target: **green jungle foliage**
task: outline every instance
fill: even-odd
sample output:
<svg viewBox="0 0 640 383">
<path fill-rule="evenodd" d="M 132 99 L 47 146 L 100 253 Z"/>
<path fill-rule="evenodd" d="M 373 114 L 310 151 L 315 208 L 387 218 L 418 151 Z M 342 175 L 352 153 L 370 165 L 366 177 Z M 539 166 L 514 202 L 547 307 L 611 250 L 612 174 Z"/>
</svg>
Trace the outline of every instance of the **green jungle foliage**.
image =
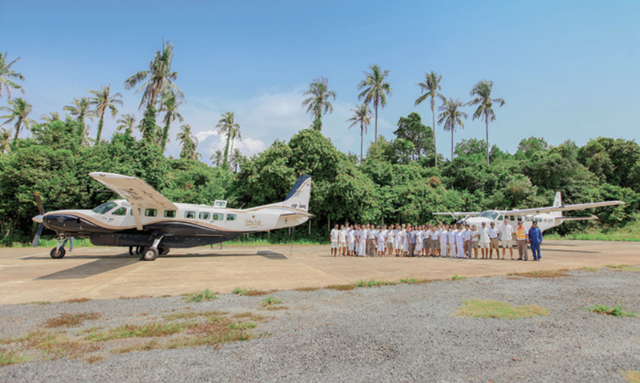
<svg viewBox="0 0 640 383">
<path fill-rule="evenodd" d="M 431 128 L 423 125 L 417 112 L 400 119 L 393 141 L 380 137 L 377 145 L 371 144 L 365 159 L 359 164 L 356 156 L 339 152 L 329 138 L 313 128 L 301 130 L 287 142 L 277 140 L 264 151 L 249 158 L 241 158 L 239 170 L 235 172 L 188 158 L 166 158 L 153 139 L 138 140 L 127 133 L 117 133 L 108 141 L 100 141 L 89 147 L 83 140 L 83 124 L 68 117 L 65 121 L 52 121 L 34 126 L 32 138 L 17 139 L 10 151 L 0 153 L 0 213 L 1 245 L 30 242 L 37 227 L 31 220 L 38 212 L 33 192 L 40 192 L 46 211 L 66 209 L 89 209 L 117 197 L 87 175 L 94 171 L 104 171 L 140 177 L 172 201 L 212 205 L 215 199 L 227 199 L 230 207 L 245 208 L 283 200 L 300 174 L 313 175 L 310 211 L 317 216 L 311 223 L 292 230 L 294 240 L 326 240 L 330 225 L 347 222 L 372 223 L 422 223 L 453 220 L 448 217 L 431 215 L 438 211 L 474 211 L 497 208 L 524 208 L 551 205 L 556 191 L 562 192 L 563 203 L 570 204 L 619 199 L 627 205 L 566 214 L 576 216 L 597 213 L 600 222 L 583 221 L 566 223 L 553 231 L 563 234 L 601 225 L 607 228 L 623 227 L 634 220 L 640 203 L 640 146 L 633 141 L 599 137 L 579 148 L 572 140 L 551 148 L 543 139 L 533 137 L 522 140 L 515 154 L 504 152 L 495 146 L 490 149 L 490 166 L 486 165 L 486 142 L 476 139 L 464 140 L 456 145 L 454 161 L 447 161 L 442 156 L 436 169 Z M 286 229 L 251 236 L 278 241 L 292 237 Z M 45 231 L 44 235 L 51 237 L 53 233 Z"/>
</svg>

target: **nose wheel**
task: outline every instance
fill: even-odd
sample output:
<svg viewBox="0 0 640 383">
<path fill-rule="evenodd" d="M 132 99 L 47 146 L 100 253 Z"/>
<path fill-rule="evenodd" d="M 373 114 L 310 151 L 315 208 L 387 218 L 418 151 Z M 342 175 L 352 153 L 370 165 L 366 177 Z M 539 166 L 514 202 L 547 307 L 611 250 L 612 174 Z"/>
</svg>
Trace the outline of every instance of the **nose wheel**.
<svg viewBox="0 0 640 383">
<path fill-rule="evenodd" d="M 54 259 L 60 259 L 64 257 L 66 253 L 66 251 L 63 247 L 57 248 L 58 247 L 54 248 L 50 251 L 50 257 Z"/>
</svg>

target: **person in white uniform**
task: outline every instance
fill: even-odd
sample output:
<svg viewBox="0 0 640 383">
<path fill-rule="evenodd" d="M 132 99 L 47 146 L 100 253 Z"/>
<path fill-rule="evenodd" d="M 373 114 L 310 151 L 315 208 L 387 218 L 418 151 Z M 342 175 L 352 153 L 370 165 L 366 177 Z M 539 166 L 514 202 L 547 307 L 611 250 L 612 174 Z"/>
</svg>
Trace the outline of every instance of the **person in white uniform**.
<svg viewBox="0 0 640 383">
<path fill-rule="evenodd" d="M 445 224 L 443 224 L 441 230 L 439 231 L 440 233 L 439 241 L 440 243 L 440 254 L 442 257 L 446 257 L 447 255 L 448 232 L 448 226 Z"/>
<path fill-rule="evenodd" d="M 464 249 L 464 229 L 462 225 L 461 224 L 458 230 L 456 230 L 455 237 L 457 253 L 457 257 L 460 258 L 465 258 Z"/>
<path fill-rule="evenodd" d="M 440 244 L 439 240 L 441 228 L 441 222 L 436 229 L 436 227 L 432 225 L 432 236 L 431 240 L 432 250 L 431 256 L 436 256 L 440 255 Z"/>
<path fill-rule="evenodd" d="M 330 233 L 331 251 L 331 255 L 336 256 L 338 251 L 338 247 L 339 233 L 338 225 L 336 224 Z"/>
<path fill-rule="evenodd" d="M 451 258 L 456 258 L 456 244 L 455 239 L 456 235 L 458 232 L 457 228 L 455 224 L 454 224 L 450 226 L 450 229 L 448 235 L 448 239 L 450 254 Z"/>
<path fill-rule="evenodd" d="M 349 256 L 353 256 L 354 255 L 355 237 L 355 233 L 354 228 L 350 228 L 347 233 L 347 252 Z"/>
<path fill-rule="evenodd" d="M 423 242 L 423 232 L 421 227 L 417 227 L 415 235 L 416 235 L 416 243 L 414 253 L 414 255 L 418 257 L 422 256 Z"/>
<path fill-rule="evenodd" d="M 378 230 L 377 235 L 377 255 L 379 256 L 383 256 L 385 247 L 386 234 L 387 230 L 386 229 L 386 225 L 383 225 L 382 229 Z"/>
<path fill-rule="evenodd" d="M 489 230 L 486 225 L 486 222 L 482 222 L 481 227 L 479 230 L 479 245 L 481 250 L 482 258 L 483 259 L 488 259 L 488 256 L 490 244 L 490 239 Z"/>
<path fill-rule="evenodd" d="M 368 229 L 363 225 L 361 230 L 360 233 L 360 241 L 359 256 L 362 257 L 366 256 L 367 239 L 368 233 Z"/>
<path fill-rule="evenodd" d="M 345 256 L 346 254 L 346 230 L 343 224 L 341 226 L 338 237 L 338 255 L 341 256 Z"/>
<path fill-rule="evenodd" d="M 387 235 L 386 244 L 386 248 L 387 256 L 392 256 L 393 254 L 393 246 L 395 239 L 395 226 L 392 224 L 389 229 Z"/>
<path fill-rule="evenodd" d="M 471 228 L 471 247 L 475 253 L 475 257 L 477 260 L 478 256 L 479 238 L 479 232 L 476 225 L 472 225 Z"/>
<path fill-rule="evenodd" d="M 500 230 L 501 234 L 501 238 L 503 249 L 503 254 L 502 259 L 505 259 L 506 249 L 509 248 L 510 252 L 511 260 L 513 260 L 513 236 L 514 232 L 513 228 L 509 223 L 509 219 L 505 219 L 503 224 Z"/>
<path fill-rule="evenodd" d="M 402 228 L 399 223 L 396 225 L 397 229 L 395 230 L 395 234 L 394 249 L 396 254 L 396 258 L 400 256 L 400 254 L 402 243 Z"/>
</svg>

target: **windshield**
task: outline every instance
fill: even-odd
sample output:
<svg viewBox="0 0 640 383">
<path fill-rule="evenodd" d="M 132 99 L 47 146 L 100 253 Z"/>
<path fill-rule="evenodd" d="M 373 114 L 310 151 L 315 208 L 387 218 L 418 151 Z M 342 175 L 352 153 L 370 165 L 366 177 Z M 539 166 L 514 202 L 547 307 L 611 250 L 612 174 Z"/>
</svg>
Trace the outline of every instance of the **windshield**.
<svg viewBox="0 0 640 383">
<path fill-rule="evenodd" d="M 485 211 L 481 213 L 480 213 L 479 217 L 487 218 L 493 220 L 495 220 L 499 215 L 500 214 L 494 211 Z"/>
<path fill-rule="evenodd" d="M 93 209 L 92 211 L 99 214 L 104 214 L 116 207 L 118 205 L 114 202 L 107 202 Z"/>
</svg>

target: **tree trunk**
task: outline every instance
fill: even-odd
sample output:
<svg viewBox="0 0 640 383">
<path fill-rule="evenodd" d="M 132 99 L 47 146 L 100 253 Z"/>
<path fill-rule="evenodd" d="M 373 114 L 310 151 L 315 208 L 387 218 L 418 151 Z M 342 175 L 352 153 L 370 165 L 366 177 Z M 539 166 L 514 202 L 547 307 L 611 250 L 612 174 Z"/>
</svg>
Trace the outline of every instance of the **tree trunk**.
<svg viewBox="0 0 640 383">
<path fill-rule="evenodd" d="M 364 126 L 362 122 L 361 123 L 361 151 L 360 162 L 362 165 L 363 157 L 363 142 Z"/>
<path fill-rule="evenodd" d="M 225 170 L 228 170 L 228 153 L 229 145 L 230 135 L 231 134 L 227 133 L 227 142 L 225 148 L 225 152 L 224 157 L 223 166 Z"/>
<path fill-rule="evenodd" d="M 19 118 L 15 125 L 16 129 L 15 136 L 14 135 L 13 145 L 15 146 L 16 143 L 18 138 L 20 129 L 22 124 L 22 118 Z"/>
<path fill-rule="evenodd" d="M 98 127 L 97 137 L 96 144 L 100 144 L 99 143 L 101 139 L 101 135 L 103 127 L 103 125 L 104 111 L 103 111 L 100 118 L 99 122 Z"/>
<path fill-rule="evenodd" d="M 378 149 L 378 147 L 377 149 L 378 139 L 378 103 L 376 102 L 374 106 L 375 106 L 375 139 L 374 141 L 376 145 L 376 154 Z"/>
<path fill-rule="evenodd" d="M 489 142 L 488 123 L 488 117 L 486 111 L 485 112 L 486 131 L 486 145 L 487 143 L 486 154 L 487 166 L 489 166 Z"/>
<path fill-rule="evenodd" d="M 454 128 L 452 128 L 451 131 L 451 161 L 453 161 L 454 153 Z"/>
<path fill-rule="evenodd" d="M 439 166 L 438 165 L 438 157 L 436 139 L 436 132 L 435 117 L 434 104 L 435 104 L 433 96 L 432 97 L 432 102 L 431 106 L 433 121 L 432 130 L 433 128 L 434 138 L 434 143 L 435 163 L 435 167 Z"/>
<path fill-rule="evenodd" d="M 162 151 L 163 155 L 166 149 L 166 146 L 168 135 L 170 128 L 170 118 L 169 118 L 163 130 L 160 147 L 161 146 Z"/>
</svg>

